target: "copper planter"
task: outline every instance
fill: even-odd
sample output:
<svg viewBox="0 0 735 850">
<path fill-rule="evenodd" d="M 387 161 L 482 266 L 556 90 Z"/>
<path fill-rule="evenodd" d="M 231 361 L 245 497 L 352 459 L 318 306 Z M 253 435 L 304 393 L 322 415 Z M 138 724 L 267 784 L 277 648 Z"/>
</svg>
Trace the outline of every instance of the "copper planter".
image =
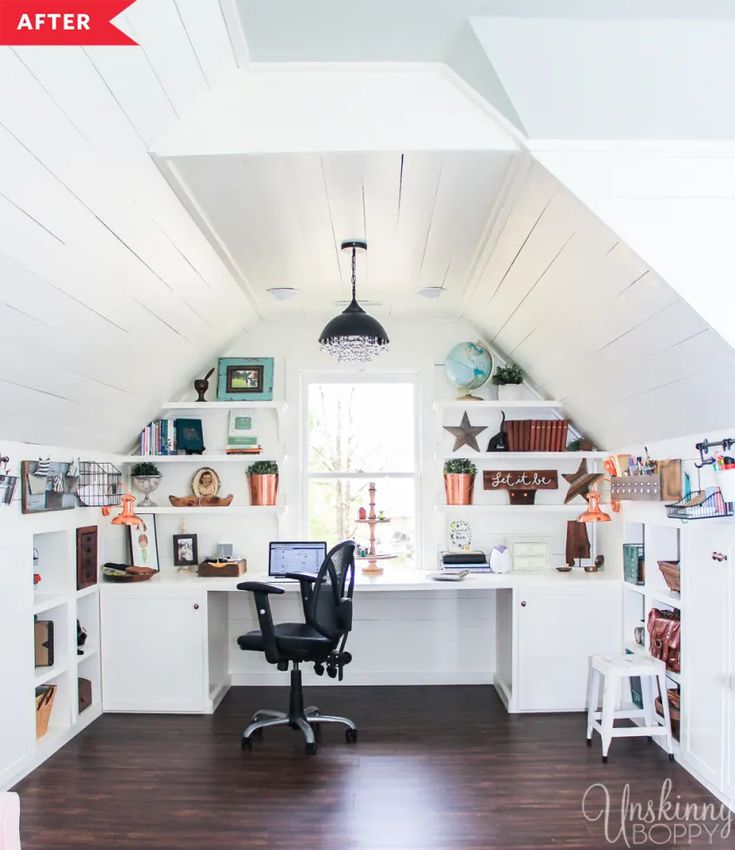
<svg viewBox="0 0 735 850">
<path fill-rule="evenodd" d="M 278 489 L 278 474 L 257 474 L 248 476 L 250 491 L 250 495 L 251 505 L 258 506 L 272 506 L 276 504 L 277 493 Z"/>
<path fill-rule="evenodd" d="M 466 473 L 445 473 L 444 478 L 446 501 L 447 505 L 471 505 L 475 475 Z"/>
</svg>

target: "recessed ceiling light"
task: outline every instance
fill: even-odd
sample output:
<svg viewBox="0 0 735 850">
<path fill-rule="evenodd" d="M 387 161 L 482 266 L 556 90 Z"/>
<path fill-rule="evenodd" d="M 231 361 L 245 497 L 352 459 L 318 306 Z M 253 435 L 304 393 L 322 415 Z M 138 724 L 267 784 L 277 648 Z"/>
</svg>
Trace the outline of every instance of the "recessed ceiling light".
<svg viewBox="0 0 735 850">
<path fill-rule="evenodd" d="M 276 301 L 287 301 L 289 300 L 298 294 L 298 289 L 287 287 L 276 287 L 274 288 L 270 288 L 266 290 Z"/>
<path fill-rule="evenodd" d="M 436 299 L 444 292 L 444 288 L 440 286 L 432 286 L 428 287 L 425 287 L 418 290 L 418 294 L 425 298 L 430 299 Z"/>
</svg>

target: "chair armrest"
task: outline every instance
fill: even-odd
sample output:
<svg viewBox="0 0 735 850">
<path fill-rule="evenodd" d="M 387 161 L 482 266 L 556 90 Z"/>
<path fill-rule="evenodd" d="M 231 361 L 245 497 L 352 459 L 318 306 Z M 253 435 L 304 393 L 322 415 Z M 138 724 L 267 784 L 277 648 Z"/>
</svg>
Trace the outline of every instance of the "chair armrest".
<svg viewBox="0 0 735 850">
<path fill-rule="evenodd" d="M 273 585 L 265 583 L 253 581 L 247 581 L 245 582 L 238 583 L 237 588 L 239 590 L 247 591 L 255 593 L 272 594 L 281 594 L 285 592 L 283 588 Z"/>
<path fill-rule="evenodd" d="M 259 625 L 262 636 L 264 653 L 267 661 L 274 664 L 280 660 L 275 634 L 269 599 L 269 594 L 281 594 L 285 592 L 283 588 L 261 582 L 249 581 L 239 583 L 236 589 L 252 592 L 254 596 Z"/>
<path fill-rule="evenodd" d="M 315 583 L 318 579 L 318 575 L 313 573 L 299 572 L 287 572 L 285 575 L 286 578 L 301 580 L 311 583 Z"/>
</svg>

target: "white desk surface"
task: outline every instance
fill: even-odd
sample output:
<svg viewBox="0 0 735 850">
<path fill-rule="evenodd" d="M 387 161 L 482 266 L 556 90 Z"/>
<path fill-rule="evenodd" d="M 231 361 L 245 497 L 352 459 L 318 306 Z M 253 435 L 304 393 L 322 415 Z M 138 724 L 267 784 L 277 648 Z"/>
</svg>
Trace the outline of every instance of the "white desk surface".
<svg viewBox="0 0 735 850">
<path fill-rule="evenodd" d="M 577 590 L 585 586 L 592 587 L 608 586 L 621 583 L 622 579 L 604 572 L 588 574 L 583 569 L 575 568 L 569 573 L 560 573 L 552 568 L 534 572 L 515 572 L 499 575 L 487 573 L 472 575 L 460 582 L 436 581 L 431 579 L 425 571 L 398 568 L 386 568 L 384 575 L 377 577 L 364 577 L 358 568 L 355 587 L 356 592 L 372 591 L 395 592 L 428 591 L 481 591 L 544 586 L 555 587 L 572 586 Z M 148 581 L 135 583 L 102 582 L 105 590 L 118 588 L 135 589 L 141 592 L 164 592 L 174 590 L 199 589 L 228 592 L 235 591 L 238 583 L 246 581 L 269 582 L 269 577 L 261 572 L 249 572 L 238 578 L 203 578 L 190 571 L 177 571 L 169 569 L 161 572 Z M 299 587 L 298 581 L 276 583 L 287 592 L 297 592 Z"/>
</svg>

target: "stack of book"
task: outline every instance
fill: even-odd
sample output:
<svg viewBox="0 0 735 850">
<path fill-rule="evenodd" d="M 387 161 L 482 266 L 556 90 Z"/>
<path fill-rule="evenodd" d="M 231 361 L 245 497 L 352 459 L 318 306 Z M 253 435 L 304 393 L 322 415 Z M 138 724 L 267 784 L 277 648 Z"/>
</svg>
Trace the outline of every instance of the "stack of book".
<svg viewBox="0 0 735 850">
<path fill-rule="evenodd" d="M 139 443 L 139 455 L 172 455 L 177 453 L 174 421 L 170 419 L 151 421 L 141 433 Z"/>
<path fill-rule="evenodd" d="M 469 571 L 472 573 L 487 573 L 491 572 L 485 553 L 478 550 L 472 550 L 468 551 L 442 551 L 440 554 L 440 567 L 443 572 L 456 572 Z"/>
<path fill-rule="evenodd" d="M 562 452 L 566 450 L 569 420 L 565 419 L 559 420 L 510 420 L 506 422 L 507 450 L 513 452 L 550 452 L 555 451 Z"/>
</svg>

